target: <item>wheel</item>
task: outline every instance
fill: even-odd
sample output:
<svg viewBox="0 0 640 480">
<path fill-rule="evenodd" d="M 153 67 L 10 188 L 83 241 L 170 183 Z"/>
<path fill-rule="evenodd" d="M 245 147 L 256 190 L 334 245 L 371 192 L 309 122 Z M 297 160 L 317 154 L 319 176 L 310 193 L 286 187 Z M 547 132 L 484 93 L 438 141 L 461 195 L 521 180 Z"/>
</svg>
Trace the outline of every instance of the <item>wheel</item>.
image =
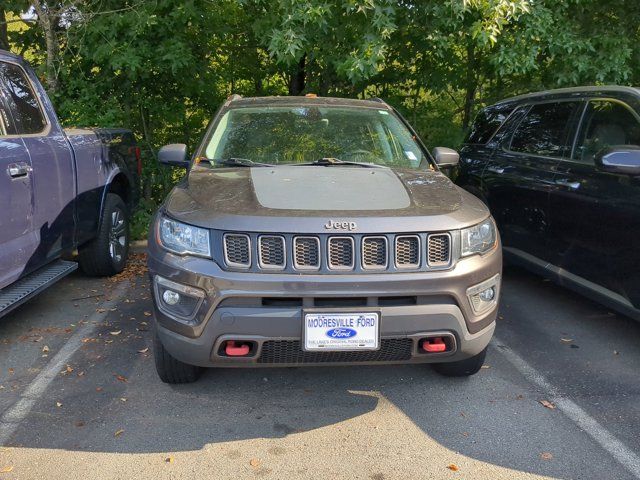
<svg viewBox="0 0 640 480">
<path fill-rule="evenodd" d="M 129 221 L 127 208 L 123 200 L 116 194 L 108 193 L 105 202 L 104 210 L 101 218 L 98 232 L 96 238 L 79 248 L 79 263 L 81 268 L 86 274 L 94 276 L 110 276 L 121 272 L 126 265 L 129 248 Z"/>
<path fill-rule="evenodd" d="M 176 359 L 168 353 L 157 336 L 155 334 L 154 341 L 154 359 L 157 372 L 161 380 L 165 383 L 172 384 L 191 383 L 196 381 L 202 372 L 202 368 L 184 363 Z"/>
<path fill-rule="evenodd" d="M 465 360 L 455 362 L 441 363 L 433 364 L 434 369 L 441 375 L 453 377 L 461 377 L 474 375 L 480 370 L 485 361 L 487 347 L 478 354 Z"/>
</svg>

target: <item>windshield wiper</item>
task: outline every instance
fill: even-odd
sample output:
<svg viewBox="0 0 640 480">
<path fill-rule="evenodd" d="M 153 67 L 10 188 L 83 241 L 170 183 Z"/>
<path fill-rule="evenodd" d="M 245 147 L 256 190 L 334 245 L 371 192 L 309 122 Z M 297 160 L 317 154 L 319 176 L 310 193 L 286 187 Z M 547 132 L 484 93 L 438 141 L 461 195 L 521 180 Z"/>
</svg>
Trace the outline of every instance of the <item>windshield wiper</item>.
<svg viewBox="0 0 640 480">
<path fill-rule="evenodd" d="M 347 161 L 341 160 L 337 158 L 327 157 L 322 158 L 311 162 L 295 164 L 293 165 L 304 166 L 357 166 L 367 168 L 377 168 L 380 166 L 375 164 L 370 163 Z"/>
<path fill-rule="evenodd" d="M 233 157 L 230 157 L 222 159 L 207 159 L 211 164 L 229 166 L 252 167 L 271 167 L 275 165 L 264 163 L 255 162 L 249 159 Z"/>
</svg>

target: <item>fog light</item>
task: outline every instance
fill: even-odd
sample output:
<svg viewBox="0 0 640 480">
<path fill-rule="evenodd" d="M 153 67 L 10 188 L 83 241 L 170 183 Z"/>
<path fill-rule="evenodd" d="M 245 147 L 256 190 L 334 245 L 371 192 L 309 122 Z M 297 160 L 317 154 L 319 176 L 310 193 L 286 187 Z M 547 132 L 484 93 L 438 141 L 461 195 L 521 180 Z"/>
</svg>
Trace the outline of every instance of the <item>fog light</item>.
<svg viewBox="0 0 640 480">
<path fill-rule="evenodd" d="M 198 288 L 178 283 L 156 275 L 154 278 L 154 287 L 156 304 L 161 312 L 179 322 L 193 325 L 196 321 L 196 315 L 205 298 L 205 292 Z"/>
<path fill-rule="evenodd" d="M 477 315 L 485 313 L 491 310 L 497 303 L 499 284 L 500 286 L 500 275 L 498 274 L 493 277 L 467 289 L 467 295 L 474 313 Z"/>
<path fill-rule="evenodd" d="M 487 289 L 482 291 L 479 295 L 481 300 L 487 302 L 488 302 L 492 301 L 495 297 L 495 291 L 494 287 L 491 287 Z"/>
<path fill-rule="evenodd" d="M 163 299 L 166 304 L 173 306 L 179 303 L 180 299 L 180 295 L 178 293 L 171 290 L 165 290 L 163 294 Z"/>
</svg>

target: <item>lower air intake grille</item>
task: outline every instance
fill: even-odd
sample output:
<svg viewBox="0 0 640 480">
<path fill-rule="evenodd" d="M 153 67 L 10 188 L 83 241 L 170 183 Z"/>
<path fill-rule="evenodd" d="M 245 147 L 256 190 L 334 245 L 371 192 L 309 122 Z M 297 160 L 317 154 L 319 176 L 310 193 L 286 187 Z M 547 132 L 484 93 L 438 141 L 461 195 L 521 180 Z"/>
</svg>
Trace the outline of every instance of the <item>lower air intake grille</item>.
<svg viewBox="0 0 640 480">
<path fill-rule="evenodd" d="M 418 268 L 420 264 L 420 238 L 416 235 L 409 236 L 400 236 L 396 237 L 396 245 L 395 249 L 396 259 L 396 266 L 399 268 Z"/>
<path fill-rule="evenodd" d="M 300 341 L 288 340 L 277 340 L 264 342 L 258 363 L 271 364 L 294 364 L 317 363 L 363 362 L 405 361 L 411 359 L 412 349 L 412 340 L 408 338 L 401 339 L 381 339 L 381 349 L 375 351 L 325 352 L 307 352 L 302 350 Z"/>
<path fill-rule="evenodd" d="M 428 236 L 428 248 L 427 255 L 428 265 L 432 267 L 445 266 L 450 263 L 450 236 L 447 234 L 434 234 Z"/>
<path fill-rule="evenodd" d="M 329 240 L 329 268 L 337 270 L 351 270 L 354 266 L 354 240 L 350 237 L 331 237 Z"/>
<path fill-rule="evenodd" d="M 285 268 L 286 261 L 285 258 L 285 241 L 283 237 L 279 236 L 268 236 L 264 235 L 259 237 L 259 262 L 261 268 L 270 269 L 281 269 Z"/>
<path fill-rule="evenodd" d="M 239 234 L 225 234 L 224 239 L 224 245 L 225 261 L 229 266 L 236 267 L 242 267 L 246 268 L 250 266 L 251 262 L 250 244 L 250 240 L 247 235 Z"/>
</svg>

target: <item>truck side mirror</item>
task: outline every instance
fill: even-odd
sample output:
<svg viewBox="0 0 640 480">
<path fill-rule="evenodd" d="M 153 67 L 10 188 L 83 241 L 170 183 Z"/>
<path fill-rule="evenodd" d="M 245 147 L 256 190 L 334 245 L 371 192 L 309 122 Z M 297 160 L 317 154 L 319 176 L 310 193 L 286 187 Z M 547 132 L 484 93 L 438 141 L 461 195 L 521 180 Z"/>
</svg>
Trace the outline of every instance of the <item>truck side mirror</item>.
<svg viewBox="0 0 640 480">
<path fill-rule="evenodd" d="M 440 167 L 453 167 L 457 165 L 459 161 L 459 156 L 458 152 L 452 149 L 445 147 L 434 147 L 432 154 L 436 163 Z"/>
<path fill-rule="evenodd" d="M 177 167 L 188 168 L 190 164 L 188 157 L 187 146 L 184 144 L 170 144 L 162 147 L 158 154 L 158 162 L 162 164 Z"/>
<path fill-rule="evenodd" d="M 596 154 L 594 159 L 596 165 L 600 170 L 608 172 L 636 176 L 640 175 L 640 147 L 628 145 L 629 146 L 617 146 L 604 149 Z"/>
</svg>

